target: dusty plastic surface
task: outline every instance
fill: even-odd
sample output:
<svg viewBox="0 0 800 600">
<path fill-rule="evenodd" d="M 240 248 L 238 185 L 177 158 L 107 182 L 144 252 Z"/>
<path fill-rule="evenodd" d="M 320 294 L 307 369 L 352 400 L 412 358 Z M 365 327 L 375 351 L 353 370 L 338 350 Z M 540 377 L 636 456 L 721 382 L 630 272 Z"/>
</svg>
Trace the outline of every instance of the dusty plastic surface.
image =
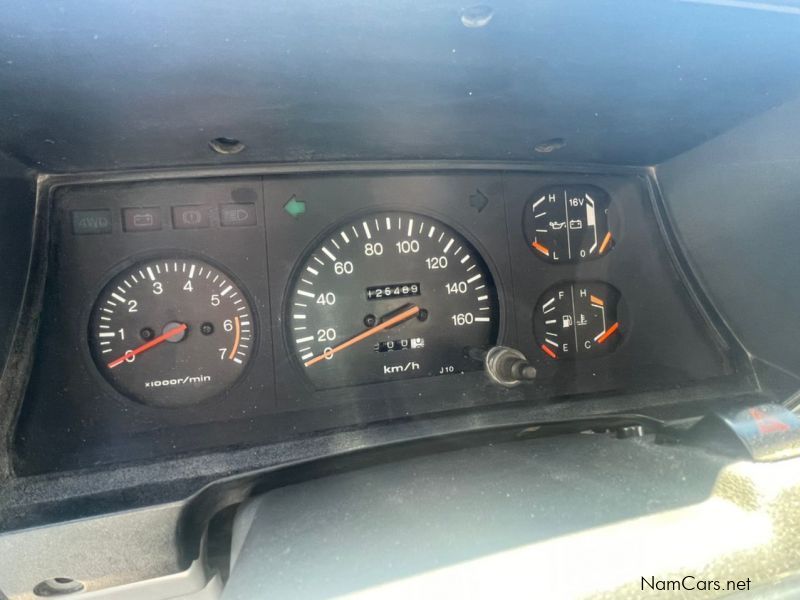
<svg viewBox="0 0 800 600">
<path fill-rule="evenodd" d="M 420 458 L 325 478 L 267 493 L 244 508 L 234 538 L 235 563 L 223 599 L 236 600 L 256 597 L 329 598 L 366 598 L 516 597 L 522 589 L 531 597 L 604 599 L 660 597 L 665 593 L 643 581 L 681 581 L 697 589 L 672 592 L 676 598 L 713 598 L 728 595 L 728 580 L 754 596 L 800 567 L 798 544 L 800 529 L 800 458 L 774 463 L 722 462 L 694 449 L 652 446 L 646 439 L 620 441 L 593 434 L 504 444 Z M 797 587 L 789 579 L 771 598 L 796 597 Z M 719 582 L 719 588 L 699 589 L 698 581 Z"/>
<path fill-rule="evenodd" d="M 431 597 L 445 589 L 450 597 L 504 597 L 498 590 L 520 589 L 522 584 L 541 591 L 549 586 L 575 584 L 574 567 L 579 564 L 583 583 L 592 581 L 591 560 L 616 563 L 615 555 L 629 551 L 633 560 L 638 544 L 649 544 L 629 520 L 667 519 L 667 515 L 702 505 L 712 492 L 725 461 L 695 449 L 654 445 L 648 439 L 616 440 L 606 435 L 576 435 L 499 444 L 438 454 L 363 469 L 274 490 L 251 502 L 235 532 L 233 554 L 237 557 L 223 599 L 242 600 L 257 597 L 325 598 L 378 591 L 389 594 L 395 585 L 408 597 Z M 536 553 L 535 560 L 505 562 L 505 558 L 523 550 Z M 722 500 L 713 500 L 731 516 L 739 509 L 733 504 L 727 509 Z M 715 489 L 735 491 L 724 476 Z M 608 532 L 608 541 L 595 533 L 601 526 Z M 587 557 L 588 548 L 603 552 Z M 571 597 L 554 593 L 546 597 Z M 488 570 L 477 565 L 492 564 Z"/>
</svg>

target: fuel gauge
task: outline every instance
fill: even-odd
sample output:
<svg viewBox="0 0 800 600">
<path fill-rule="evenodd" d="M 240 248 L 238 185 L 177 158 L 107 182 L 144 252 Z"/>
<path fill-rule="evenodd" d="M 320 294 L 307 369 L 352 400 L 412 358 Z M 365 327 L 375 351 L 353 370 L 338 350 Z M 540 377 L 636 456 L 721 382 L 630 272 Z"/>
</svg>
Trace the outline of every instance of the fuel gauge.
<svg viewBox="0 0 800 600">
<path fill-rule="evenodd" d="M 539 349 L 551 359 L 581 359 L 612 353 L 618 346 L 623 338 L 620 292 L 610 285 L 602 282 L 571 282 L 553 286 L 542 295 L 535 310 L 534 319 L 534 331 Z"/>
</svg>

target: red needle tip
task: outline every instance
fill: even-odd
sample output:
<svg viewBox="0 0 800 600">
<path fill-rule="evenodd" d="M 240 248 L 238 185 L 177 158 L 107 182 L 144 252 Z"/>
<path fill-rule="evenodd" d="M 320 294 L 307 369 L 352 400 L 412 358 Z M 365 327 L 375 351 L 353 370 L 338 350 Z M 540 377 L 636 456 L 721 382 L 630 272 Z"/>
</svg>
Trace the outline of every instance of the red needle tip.
<svg viewBox="0 0 800 600">
<path fill-rule="evenodd" d="M 181 324 L 165 332 L 161 335 L 146 343 L 132 350 L 126 352 L 121 356 L 107 364 L 109 368 L 114 368 L 120 365 L 130 357 L 134 357 L 160 344 L 179 333 L 183 332 L 188 328 L 187 324 Z"/>
</svg>

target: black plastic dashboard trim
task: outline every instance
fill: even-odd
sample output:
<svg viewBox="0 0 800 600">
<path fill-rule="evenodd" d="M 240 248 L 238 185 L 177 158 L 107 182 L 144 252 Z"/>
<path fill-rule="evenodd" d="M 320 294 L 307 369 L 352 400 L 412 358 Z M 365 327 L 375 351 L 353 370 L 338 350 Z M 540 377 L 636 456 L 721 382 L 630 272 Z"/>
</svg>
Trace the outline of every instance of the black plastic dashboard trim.
<svg viewBox="0 0 800 600">
<path fill-rule="evenodd" d="M 646 179 L 659 230 L 667 242 L 666 247 L 675 268 L 682 280 L 687 292 L 708 326 L 709 330 L 720 346 L 738 362 L 737 367 L 743 369 L 751 374 L 753 386 L 760 390 L 761 386 L 752 363 L 752 355 L 721 314 L 716 308 L 691 263 L 683 241 L 673 224 L 673 220 L 669 208 L 664 200 L 654 169 L 648 169 L 649 173 Z"/>
<path fill-rule="evenodd" d="M 299 175 L 409 173 L 503 172 L 516 173 L 551 173 L 637 176 L 646 183 L 646 188 L 655 212 L 659 230 L 665 239 L 667 250 L 680 277 L 695 306 L 707 324 L 718 345 L 726 352 L 734 354 L 740 368 L 744 367 L 751 372 L 756 389 L 760 389 L 751 361 L 750 354 L 716 309 L 695 273 L 688 258 L 660 190 L 655 169 L 651 167 L 527 163 L 515 162 L 434 160 L 430 161 L 400 161 L 295 163 L 210 167 L 196 167 L 69 174 L 40 174 L 37 179 L 37 206 L 45 197 L 50 210 L 54 191 L 59 188 L 73 185 L 144 182 L 229 177 Z M 45 273 L 40 284 L 44 285 Z"/>
<path fill-rule="evenodd" d="M 249 176 L 275 177 L 283 175 L 322 174 L 439 173 L 482 172 L 619 175 L 635 176 L 647 182 L 647 188 L 658 217 L 658 226 L 666 241 L 677 271 L 695 306 L 711 329 L 718 344 L 735 357 L 752 392 L 759 389 L 747 352 L 727 325 L 719 316 L 693 274 L 671 225 L 667 211 L 659 194 L 654 170 L 642 167 L 582 165 L 563 165 L 480 161 L 404 161 L 398 162 L 271 164 L 258 166 L 202 167 L 140 171 L 104 172 L 76 174 L 40 174 L 37 179 L 35 230 L 30 266 L 20 321 L 14 339 L 10 361 L 15 367 L 11 377 L 4 378 L 0 392 L 15 418 L 18 414 L 29 376 L 47 274 L 49 218 L 54 192 L 63 186 L 127 182 L 143 182 Z M 5 446 L 8 454 L 0 457 L 0 478 L 12 476 L 11 459 L 14 420 L 5 435 Z"/>
<path fill-rule="evenodd" d="M 499 171 L 528 173 L 562 173 L 616 175 L 651 175 L 651 170 L 645 167 L 624 166 L 584 165 L 569 164 L 483 161 L 420 160 L 416 161 L 397 161 L 300 163 L 159 169 L 88 172 L 76 174 L 39 174 L 37 180 L 38 186 L 50 195 L 55 188 L 72 185 L 157 181 L 229 177 L 338 174 L 347 173 L 363 174 L 419 172 L 427 173 Z"/>
<path fill-rule="evenodd" d="M 671 421 L 682 417 L 681 405 L 690 402 L 703 414 L 731 404 L 751 404 L 768 400 L 765 396 L 737 392 L 732 385 L 723 386 L 704 384 L 678 390 L 632 394 L 622 397 L 602 395 L 581 403 L 540 407 L 493 405 L 480 411 L 468 410 L 431 416 L 425 419 L 404 419 L 341 430 L 248 448 L 229 448 L 198 455 L 171 457 L 161 461 L 105 468 L 86 469 L 57 475 L 50 474 L 30 476 L 8 481 L 0 489 L 0 532 L 10 531 L 198 497 L 206 487 L 213 488 L 216 482 L 249 479 L 261 473 L 331 457 L 446 437 L 454 439 L 463 435 L 480 435 L 488 432 L 556 424 L 575 423 L 587 427 L 586 407 L 594 411 L 593 422 L 609 424 L 614 421 L 634 421 L 633 416 L 650 421 Z M 210 517 L 210 512 L 198 506 L 198 512 L 189 518 L 196 520 Z M 615 410 L 608 410 L 609 402 L 613 402 Z"/>
<path fill-rule="evenodd" d="M 39 319 L 43 303 L 47 270 L 49 238 L 50 190 L 43 188 L 38 181 L 36 186 L 31 248 L 27 274 L 20 304 L 19 313 L 9 350 L 6 363 L 0 378 L 0 406 L 5 408 L 0 414 L 1 441 L 0 452 L 0 482 L 12 476 L 13 470 L 12 458 L 14 433 L 22 401 L 32 369 L 35 347 L 39 326 Z"/>
</svg>

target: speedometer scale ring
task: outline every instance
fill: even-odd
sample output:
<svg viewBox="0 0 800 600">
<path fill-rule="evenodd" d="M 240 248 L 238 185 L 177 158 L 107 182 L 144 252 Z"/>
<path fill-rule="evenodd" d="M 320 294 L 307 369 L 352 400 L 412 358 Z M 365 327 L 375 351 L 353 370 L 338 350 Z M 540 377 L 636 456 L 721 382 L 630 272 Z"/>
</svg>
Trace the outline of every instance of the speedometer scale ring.
<svg viewBox="0 0 800 600">
<path fill-rule="evenodd" d="M 485 348 L 495 343 L 498 317 L 497 295 L 492 276 L 477 250 L 460 234 L 435 219 L 405 212 L 387 212 L 373 214 L 340 227 L 314 248 L 298 270 L 288 296 L 287 335 L 301 368 L 315 387 L 322 389 L 410 378 L 462 373 L 480 369 L 482 364 L 467 355 L 470 348 Z"/>
</svg>

